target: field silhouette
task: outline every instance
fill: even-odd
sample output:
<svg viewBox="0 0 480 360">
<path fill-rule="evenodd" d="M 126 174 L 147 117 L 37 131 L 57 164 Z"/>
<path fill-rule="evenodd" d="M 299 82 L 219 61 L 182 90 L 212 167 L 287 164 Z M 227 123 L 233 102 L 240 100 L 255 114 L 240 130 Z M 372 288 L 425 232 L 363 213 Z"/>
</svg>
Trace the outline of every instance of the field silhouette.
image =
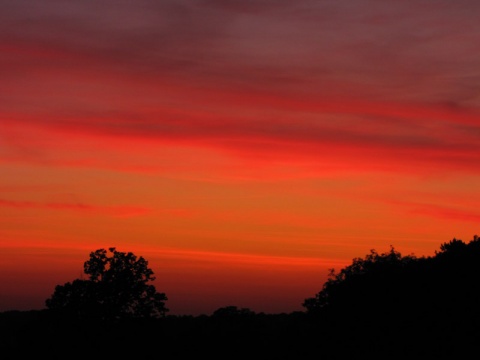
<svg viewBox="0 0 480 360">
<path fill-rule="evenodd" d="M 351 265 L 331 274 L 318 293 L 302 302 L 306 311 L 276 314 L 255 313 L 249 309 L 228 305 L 218 309 L 210 315 L 192 316 L 169 315 L 165 306 L 166 296 L 148 287 L 136 293 L 137 298 L 147 288 L 149 296 L 162 295 L 160 303 L 152 303 L 165 311 L 158 313 L 144 311 L 143 304 L 124 296 L 129 305 L 123 308 L 122 301 L 115 302 L 117 312 L 111 313 L 111 296 L 116 296 L 137 282 L 122 287 L 121 281 L 93 287 L 96 291 L 88 293 L 90 286 L 77 288 L 87 293 L 74 292 L 78 298 L 72 300 L 64 284 L 57 287 L 45 310 L 0 312 L 0 355 L 2 359 L 19 359 L 37 357 L 52 359 L 124 359 L 145 357 L 179 359 L 195 358 L 224 359 L 437 359 L 468 358 L 480 352 L 480 239 L 476 235 L 470 242 L 454 239 L 441 245 L 432 257 L 403 256 L 392 247 L 388 252 L 380 254 L 373 250 L 362 258 L 353 259 Z M 149 274 L 147 263 L 131 254 L 118 253 L 120 260 L 125 254 L 134 265 L 139 260 L 144 266 L 141 270 Z M 109 305 L 101 308 L 91 294 L 104 295 L 100 303 Z M 97 281 L 105 268 L 88 280 Z M 87 303 L 79 301 L 85 295 L 89 299 Z M 147 285 L 148 279 L 140 277 L 143 285 Z M 147 301 L 147 308 L 153 304 Z"/>
</svg>

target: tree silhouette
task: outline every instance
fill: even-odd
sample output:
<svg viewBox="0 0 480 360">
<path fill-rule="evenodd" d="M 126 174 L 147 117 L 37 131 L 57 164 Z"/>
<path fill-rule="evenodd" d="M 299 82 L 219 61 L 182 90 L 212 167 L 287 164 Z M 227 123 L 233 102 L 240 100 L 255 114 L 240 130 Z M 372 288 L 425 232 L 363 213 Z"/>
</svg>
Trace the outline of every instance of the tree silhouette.
<svg viewBox="0 0 480 360">
<path fill-rule="evenodd" d="M 413 354 L 419 358 L 462 358 L 477 350 L 477 340 L 480 333 L 480 239 L 476 236 L 468 243 L 455 239 L 442 244 L 434 256 L 425 257 L 403 256 L 392 247 L 390 251 L 380 254 L 373 250 L 363 258 L 355 258 L 350 265 L 337 272 L 332 268 L 328 280 L 314 297 L 305 299 L 302 305 L 307 309 L 307 314 L 320 329 L 329 329 L 322 334 L 326 344 L 334 344 L 330 351 L 340 358 L 358 357 L 357 353 L 366 353 L 370 359 L 379 358 L 403 359 L 412 358 Z"/>
<path fill-rule="evenodd" d="M 256 313 L 248 308 L 241 308 L 232 305 L 230 306 L 221 307 L 214 311 L 212 315 L 213 317 L 224 318 L 228 318 L 241 317 L 252 316 Z"/>
<path fill-rule="evenodd" d="M 308 313 L 319 313 L 326 309 L 330 312 L 342 312 L 346 315 L 358 318 L 368 316 L 373 319 L 372 314 L 381 312 L 383 315 L 410 316 L 414 315 L 435 317 L 439 313 L 460 313 L 464 314 L 468 311 L 478 313 L 477 305 L 480 301 L 480 240 L 477 235 L 468 243 L 455 239 L 440 245 L 440 250 L 435 252 L 435 256 L 418 258 L 413 255 L 403 256 L 392 247 L 389 252 L 380 254 L 373 250 L 363 258 L 354 258 L 352 264 L 337 272 L 331 268 L 328 280 L 324 284 L 321 290 L 313 297 L 305 299 L 302 305 L 306 308 Z"/>
<path fill-rule="evenodd" d="M 337 273 L 334 269 L 330 269 L 328 280 L 324 284 L 321 290 L 312 298 L 307 298 L 302 304 L 307 310 L 307 312 L 314 313 L 326 308 L 348 307 L 350 309 L 356 309 L 367 306 L 377 306 L 388 298 L 390 302 L 399 296 L 399 286 L 403 281 L 402 277 L 406 275 L 406 269 L 418 259 L 413 254 L 404 257 L 391 246 L 390 251 L 380 254 L 376 250 L 372 249 L 369 254 L 362 258 L 354 258 L 352 264 L 342 269 Z"/>
<path fill-rule="evenodd" d="M 148 262 L 142 257 L 138 257 L 132 253 L 118 252 L 115 247 L 108 248 L 110 256 L 105 249 L 99 249 L 90 253 L 90 258 L 84 264 L 84 273 L 88 275 L 88 280 L 77 279 L 71 282 L 56 286 L 53 295 L 44 302 L 48 309 L 66 315 L 80 319 L 92 318 L 103 319 L 140 318 L 164 316 L 168 310 L 165 306 L 166 294 L 157 292 L 155 287 L 148 282 L 155 280 L 153 271 L 148 267 Z"/>
</svg>

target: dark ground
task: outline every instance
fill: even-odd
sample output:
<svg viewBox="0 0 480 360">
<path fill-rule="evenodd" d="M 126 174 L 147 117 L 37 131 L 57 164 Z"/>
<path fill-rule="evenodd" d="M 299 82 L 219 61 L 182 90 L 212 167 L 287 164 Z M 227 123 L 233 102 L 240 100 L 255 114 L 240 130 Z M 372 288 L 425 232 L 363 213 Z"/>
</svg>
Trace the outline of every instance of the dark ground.
<svg viewBox="0 0 480 360">
<path fill-rule="evenodd" d="M 396 319 L 385 319 L 379 313 L 359 319 L 316 317 L 301 313 L 269 315 L 261 314 L 231 317 L 197 316 L 169 316 L 160 319 L 126 320 L 118 322 L 84 321 L 69 321 L 53 317 L 46 311 L 0 312 L 0 358 L 4 360 L 40 358 L 51 359 L 116 359 L 142 358 L 193 359 L 370 359 L 466 359 L 479 354 L 480 346 L 480 329 L 469 318 L 442 320 L 424 319 L 404 316 Z"/>
</svg>

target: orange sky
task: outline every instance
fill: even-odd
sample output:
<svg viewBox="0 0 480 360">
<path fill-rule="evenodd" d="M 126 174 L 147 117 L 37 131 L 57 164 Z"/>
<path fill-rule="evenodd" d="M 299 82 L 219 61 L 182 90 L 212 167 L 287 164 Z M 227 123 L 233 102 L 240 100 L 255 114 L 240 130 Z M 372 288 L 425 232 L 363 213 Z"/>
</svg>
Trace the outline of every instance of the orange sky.
<svg viewBox="0 0 480 360">
<path fill-rule="evenodd" d="M 102 1 L 8 0 L 1 5 L 0 28 L 0 311 L 41 309 L 56 285 L 79 278 L 91 250 L 112 247 L 146 258 L 157 277 L 154 285 L 168 296 L 167 306 L 173 314 L 209 314 L 221 306 L 232 305 L 270 313 L 303 310 L 300 303 L 320 290 L 331 267 L 339 269 L 374 249 L 382 253 L 393 246 L 403 254 L 433 255 L 442 243 L 457 238 L 468 241 L 479 231 L 480 119 L 480 27 L 478 20 L 480 5 L 473 1 L 391 1 L 361 0 L 353 2 L 308 1 Z"/>
</svg>

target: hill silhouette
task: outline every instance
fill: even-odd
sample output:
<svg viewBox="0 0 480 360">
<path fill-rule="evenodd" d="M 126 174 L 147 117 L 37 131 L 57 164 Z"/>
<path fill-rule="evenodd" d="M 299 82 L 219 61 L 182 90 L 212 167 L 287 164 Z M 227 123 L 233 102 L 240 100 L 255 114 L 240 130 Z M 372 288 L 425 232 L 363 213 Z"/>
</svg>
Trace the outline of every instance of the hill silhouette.
<svg viewBox="0 0 480 360">
<path fill-rule="evenodd" d="M 480 329 L 480 239 L 476 235 L 470 242 L 454 239 L 441 245 L 432 257 L 403 256 L 392 247 L 387 253 L 378 253 L 374 250 L 362 258 L 354 258 L 351 264 L 337 272 L 332 270 L 329 278 L 317 294 L 304 300 L 305 311 L 279 314 L 256 313 L 251 310 L 230 305 L 220 308 L 208 316 L 173 316 L 71 317 L 53 309 L 33 311 L 11 311 L 0 313 L 0 354 L 6 359 L 46 356 L 50 359 L 138 358 L 144 356 L 166 357 L 177 359 L 196 357 L 215 359 L 353 359 L 437 359 L 466 358 L 478 353 Z"/>
</svg>

